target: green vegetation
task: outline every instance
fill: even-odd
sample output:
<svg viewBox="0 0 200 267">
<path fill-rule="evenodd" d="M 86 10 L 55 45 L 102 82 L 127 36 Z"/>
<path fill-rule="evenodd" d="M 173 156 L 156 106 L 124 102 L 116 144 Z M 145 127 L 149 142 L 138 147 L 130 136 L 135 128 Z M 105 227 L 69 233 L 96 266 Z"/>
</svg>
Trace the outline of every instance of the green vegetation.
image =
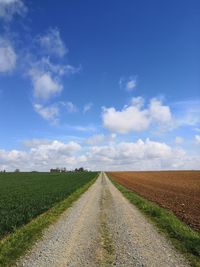
<svg viewBox="0 0 200 267">
<path fill-rule="evenodd" d="M 31 221 L 32 219 L 46 211 L 57 203 L 61 201 L 90 181 L 95 177 L 96 173 L 90 172 L 71 172 L 67 173 L 4 173 L 0 174 L 0 186 L 1 190 L 0 199 L 0 239 L 16 230 L 19 227 Z"/>
<path fill-rule="evenodd" d="M 179 220 L 174 214 L 169 211 L 162 208 L 156 204 L 145 199 L 141 197 L 134 192 L 129 190 L 123 186 L 118 183 L 110 177 L 113 183 L 123 194 L 126 198 L 140 210 L 149 218 L 150 218 L 159 229 L 162 232 L 171 240 L 174 246 L 186 256 L 194 267 L 200 267 L 200 233 L 196 232 L 184 223 Z"/>
<path fill-rule="evenodd" d="M 53 207 L 46 212 L 38 216 L 30 222 L 17 229 L 17 230 L 4 238 L 0 242 L 0 266 L 3 267 L 13 266 L 19 257 L 25 254 L 32 246 L 42 235 L 43 230 L 56 220 L 65 210 L 71 206 L 73 202 L 79 198 L 81 194 L 85 192 L 94 182 L 96 180 L 97 174 L 93 173 L 92 178 L 90 173 L 90 181 L 86 183 L 62 201 L 58 203 Z"/>
</svg>

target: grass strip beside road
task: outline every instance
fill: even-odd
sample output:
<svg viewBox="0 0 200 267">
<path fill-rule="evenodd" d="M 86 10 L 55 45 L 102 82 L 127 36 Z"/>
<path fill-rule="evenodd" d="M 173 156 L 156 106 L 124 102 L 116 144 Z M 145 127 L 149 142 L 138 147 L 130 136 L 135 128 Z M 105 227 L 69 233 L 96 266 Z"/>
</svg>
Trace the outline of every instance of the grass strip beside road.
<svg viewBox="0 0 200 267">
<path fill-rule="evenodd" d="M 123 195 L 143 213 L 156 225 L 161 232 L 165 234 L 166 237 L 170 239 L 175 248 L 179 250 L 190 262 L 193 267 L 200 267 L 200 234 L 192 229 L 184 223 L 177 218 L 173 213 L 161 207 L 155 203 L 151 202 L 140 196 L 136 193 L 126 188 L 117 182 L 109 176 L 110 179 L 115 186 L 121 191 Z"/>
<path fill-rule="evenodd" d="M 49 226 L 58 219 L 61 214 L 73 204 L 73 202 L 77 200 L 96 180 L 99 174 L 89 182 L 77 190 L 65 199 L 57 204 L 46 212 L 40 215 L 27 224 L 21 227 L 11 234 L 6 237 L 0 241 L 0 267 L 6 267 L 14 265 L 18 259 L 26 253 L 33 245 L 38 239 L 42 237 L 43 230 Z"/>
</svg>

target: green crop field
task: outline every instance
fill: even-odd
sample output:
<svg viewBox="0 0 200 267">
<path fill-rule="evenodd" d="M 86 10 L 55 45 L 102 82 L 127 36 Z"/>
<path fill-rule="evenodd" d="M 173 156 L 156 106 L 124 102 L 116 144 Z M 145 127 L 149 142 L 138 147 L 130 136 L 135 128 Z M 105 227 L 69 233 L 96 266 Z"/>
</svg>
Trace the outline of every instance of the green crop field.
<svg viewBox="0 0 200 267">
<path fill-rule="evenodd" d="M 12 232 L 17 228 L 27 223 L 40 214 L 46 211 L 53 206 L 93 179 L 97 173 L 93 172 L 84 172 L 76 173 L 71 172 L 69 173 L 4 173 L 0 174 L 0 240 L 6 235 Z"/>
</svg>

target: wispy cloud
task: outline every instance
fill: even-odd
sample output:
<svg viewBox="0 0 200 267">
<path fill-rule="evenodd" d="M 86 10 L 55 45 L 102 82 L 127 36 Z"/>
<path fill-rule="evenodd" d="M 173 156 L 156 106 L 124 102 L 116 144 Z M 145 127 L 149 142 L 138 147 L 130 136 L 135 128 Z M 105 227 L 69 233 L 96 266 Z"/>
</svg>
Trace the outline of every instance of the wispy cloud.
<svg viewBox="0 0 200 267">
<path fill-rule="evenodd" d="M 78 73 L 81 69 L 81 67 L 75 67 L 71 65 L 67 64 L 59 63 L 59 60 L 55 60 L 55 57 L 61 58 L 65 56 L 67 49 L 64 44 L 62 40 L 58 29 L 50 29 L 46 35 L 40 35 L 39 42 L 43 49 L 37 55 L 37 53 L 32 56 L 32 60 L 30 60 L 28 74 L 31 79 L 33 87 L 33 93 L 37 100 L 40 99 L 47 100 L 55 96 L 59 95 L 62 91 L 64 87 L 62 81 L 62 77 L 65 75 L 69 76 Z M 53 52 L 54 57 L 51 56 Z"/>
<path fill-rule="evenodd" d="M 24 5 L 23 1 L 19 0 L 0 0 L 0 18 L 7 22 L 10 22 L 14 17 L 16 15 L 24 16 L 25 15 L 27 11 L 27 7 Z"/>
<path fill-rule="evenodd" d="M 61 58 L 68 52 L 68 50 L 65 45 L 65 44 L 62 39 L 61 39 L 59 30 L 56 28 L 50 28 L 44 35 L 40 35 L 38 38 L 38 41 L 41 47 L 44 54 L 57 56 Z"/>
<path fill-rule="evenodd" d="M 198 99 L 194 100 L 192 100 L 180 101 L 172 103 L 170 105 L 174 114 L 175 119 L 174 123 L 174 127 L 188 126 L 192 126 L 198 128 L 198 127 L 200 123 L 200 100 Z"/>
<path fill-rule="evenodd" d="M 35 138 L 31 139 L 23 140 L 22 143 L 25 147 L 32 148 L 38 147 L 42 145 L 46 145 L 51 143 L 51 141 L 47 139 L 42 139 Z"/>
<path fill-rule="evenodd" d="M 92 132 L 96 131 L 96 128 L 94 126 L 88 125 L 89 126 L 85 125 L 87 126 L 76 125 L 75 126 L 71 126 L 69 127 L 77 131 L 84 132 Z"/>
<path fill-rule="evenodd" d="M 14 69 L 16 65 L 17 57 L 16 53 L 10 41 L 6 39 L 0 38 L 0 72 L 3 73 L 9 72 L 13 70 Z"/>
<path fill-rule="evenodd" d="M 86 113 L 91 110 L 91 109 L 93 105 L 94 104 L 90 102 L 90 103 L 85 104 L 83 108 L 83 113 Z"/>
<path fill-rule="evenodd" d="M 200 144 L 200 135 L 195 135 L 195 140 L 197 144 Z"/>
<path fill-rule="evenodd" d="M 121 77 L 119 81 L 119 84 L 120 88 L 121 88 L 129 92 L 133 91 L 136 87 L 137 83 L 137 76 L 129 76 L 128 78 L 124 77 Z"/>
<path fill-rule="evenodd" d="M 65 107 L 69 114 L 70 113 L 74 113 L 78 111 L 78 109 L 75 104 L 74 104 L 70 101 L 66 101 L 68 102 L 61 102 L 61 104 Z"/>
<path fill-rule="evenodd" d="M 50 121 L 52 123 L 57 123 L 58 119 L 59 111 L 59 109 L 57 105 L 44 106 L 40 104 L 34 104 L 34 108 L 37 113 L 44 119 Z"/>
<path fill-rule="evenodd" d="M 178 144 L 182 144 L 184 142 L 184 138 L 180 136 L 176 136 L 175 139 L 175 143 Z"/>
<path fill-rule="evenodd" d="M 0 73 L 5 73 L 3 74 L 10 72 L 16 68 L 17 63 L 18 55 L 16 51 L 15 44 L 11 37 L 13 34 L 11 30 L 10 29 L 10 25 L 16 15 L 21 16 L 25 16 L 28 10 L 23 1 L 21 0 L 0 0 L 0 21 L 2 20 L 3 31 L 1 32 L 0 41 Z"/>
<path fill-rule="evenodd" d="M 66 112 L 71 114 L 74 113 L 78 112 L 78 109 L 76 105 L 70 101 L 57 101 L 52 104 L 46 105 L 38 103 L 33 104 L 34 110 L 44 119 L 48 121 L 53 124 L 59 125 L 61 121 L 61 115 Z M 74 126 L 72 127 L 77 127 L 76 131 L 79 127 L 81 131 L 81 127 L 79 126 Z"/>
</svg>

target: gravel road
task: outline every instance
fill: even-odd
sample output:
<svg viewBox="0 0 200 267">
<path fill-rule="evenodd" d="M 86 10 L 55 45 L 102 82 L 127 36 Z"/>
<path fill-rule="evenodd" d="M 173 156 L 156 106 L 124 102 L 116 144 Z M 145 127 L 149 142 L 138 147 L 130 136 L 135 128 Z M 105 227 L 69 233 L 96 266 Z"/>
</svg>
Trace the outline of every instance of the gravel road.
<svg viewBox="0 0 200 267">
<path fill-rule="evenodd" d="M 16 266 L 37 267 L 63 267 L 67 266 L 74 267 L 112 266 L 129 267 L 133 266 L 138 267 L 146 266 L 149 267 L 184 267 L 189 266 L 184 258 L 179 253 L 175 251 L 167 240 L 157 232 L 154 226 L 148 222 L 146 218 L 131 204 L 125 199 L 121 193 L 117 190 L 104 173 L 101 173 L 96 182 L 80 198 L 72 207 L 62 214 L 58 221 L 46 230 L 43 237 L 24 258 L 20 260 Z"/>
</svg>

